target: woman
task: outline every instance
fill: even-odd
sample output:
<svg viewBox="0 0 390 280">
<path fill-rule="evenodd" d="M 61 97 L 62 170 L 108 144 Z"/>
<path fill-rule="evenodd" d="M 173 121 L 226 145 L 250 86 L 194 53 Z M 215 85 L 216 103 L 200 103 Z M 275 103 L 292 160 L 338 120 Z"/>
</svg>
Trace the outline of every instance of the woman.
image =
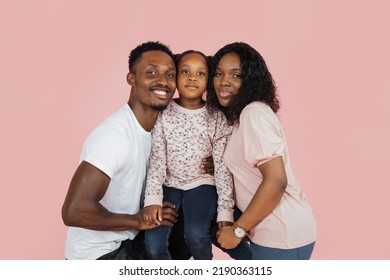
<svg viewBox="0 0 390 280">
<path fill-rule="evenodd" d="M 218 51 L 211 62 L 210 69 L 209 89 L 207 98 L 209 110 L 220 109 L 233 127 L 233 131 L 224 155 L 224 162 L 233 174 L 237 207 L 243 212 L 232 226 L 223 228 L 217 233 L 218 241 L 223 248 L 230 249 L 235 248 L 244 237 L 249 237 L 253 259 L 309 259 L 313 250 L 316 237 L 316 223 L 310 207 L 304 194 L 297 183 L 290 164 L 286 141 L 283 129 L 276 114 L 279 108 L 275 84 L 263 58 L 256 50 L 246 43 L 233 43 L 227 45 Z"/>
</svg>

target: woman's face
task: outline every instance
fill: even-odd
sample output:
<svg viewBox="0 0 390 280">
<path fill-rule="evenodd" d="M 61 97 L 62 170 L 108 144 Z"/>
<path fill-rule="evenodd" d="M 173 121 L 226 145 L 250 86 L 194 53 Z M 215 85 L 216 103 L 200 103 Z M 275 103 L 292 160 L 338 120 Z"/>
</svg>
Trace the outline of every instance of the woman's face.
<svg viewBox="0 0 390 280">
<path fill-rule="evenodd" d="M 213 80 L 213 84 L 216 92 L 219 103 L 224 107 L 229 107 L 231 103 L 238 94 L 242 84 L 242 79 L 241 75 L 242 71 L 241 66 L 240 59 L 238 55 L 234 53 L 228 53 L 223 55 L 219 61 L 217 66 L 215 75 Z"/>
</svg>

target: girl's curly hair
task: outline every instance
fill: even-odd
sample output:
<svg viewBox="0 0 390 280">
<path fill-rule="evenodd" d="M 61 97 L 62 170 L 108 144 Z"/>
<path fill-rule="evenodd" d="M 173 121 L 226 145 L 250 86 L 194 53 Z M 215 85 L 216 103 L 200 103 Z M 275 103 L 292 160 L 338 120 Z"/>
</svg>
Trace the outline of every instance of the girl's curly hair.
<svg viewBox="0 0 390 280">
<path fill-rule="evenodd" d="M 230 124 L 235 124 L 239 123 L 239 118 L 242 111 L 247 105 L 254 101 L 261 101 L 269 105 L 275 113 L 280 109 L 279 101 L 276 94 L 276 87 L 272 76 L 268 69 L 264 60 L 260 53 L 248 44 L 241 42 L 236 42 L 227 45 L 220 49 L 213 57 L 210 62 L 209 71 L 208 87 L 207 102 L 209 110 L 220 109 L 225 115 Z M 228 107 L 224 107 L 220 105 L 213 85 L 214 78 L 219 61 L 226 53 L 235 53 L 240 57 L 241 67 L 242 84 L 239 92 Z"/>
</svg>

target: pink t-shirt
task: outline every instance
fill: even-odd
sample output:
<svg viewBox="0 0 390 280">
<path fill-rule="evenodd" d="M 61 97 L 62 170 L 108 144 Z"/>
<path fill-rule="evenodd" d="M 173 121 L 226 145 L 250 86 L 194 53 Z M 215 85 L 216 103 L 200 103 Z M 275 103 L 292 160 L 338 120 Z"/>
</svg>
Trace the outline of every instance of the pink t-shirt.
<svg viewBox="0 0 390 280">
<path fill-rule="evenodd" d="M 226 165 L 233 174 L 237 207 L 242 211 L 246 209 L 259 186 L 262 181 L 262 175 L 258 168 L 258 166 L 276 157 L 281 156 L 284 162 L 288 183 L 285 193 L 276 208 L 265 218 L 251 230 L 249 237 L 256 244 L 268 247 L 286 249 L 297 248 L 311 243 L 316 240 L 316 222 L 304 193 L 300 188 L 291 168 L 285 136 L 281 123 L 276 115 L 269 106 L 261 102 L 252 102 L 241 112 L 239 125 L 234 127 L 230 140 L 226 148 L 224 159 Z"/>
</svg>

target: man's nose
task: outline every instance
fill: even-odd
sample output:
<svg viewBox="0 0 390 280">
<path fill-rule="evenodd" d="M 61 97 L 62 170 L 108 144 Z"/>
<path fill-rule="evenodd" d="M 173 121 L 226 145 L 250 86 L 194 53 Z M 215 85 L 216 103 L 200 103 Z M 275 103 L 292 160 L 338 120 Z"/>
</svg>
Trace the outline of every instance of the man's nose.
<svg viewBox="0 0 390 280">
<path fill-rule="evenodd" d="M 162 74 L 163 75 L 159 75 L 157 81 L 159 84 L 166 85 L 168 82 L 168 80 L 166 76 Z"/>
</svg>

